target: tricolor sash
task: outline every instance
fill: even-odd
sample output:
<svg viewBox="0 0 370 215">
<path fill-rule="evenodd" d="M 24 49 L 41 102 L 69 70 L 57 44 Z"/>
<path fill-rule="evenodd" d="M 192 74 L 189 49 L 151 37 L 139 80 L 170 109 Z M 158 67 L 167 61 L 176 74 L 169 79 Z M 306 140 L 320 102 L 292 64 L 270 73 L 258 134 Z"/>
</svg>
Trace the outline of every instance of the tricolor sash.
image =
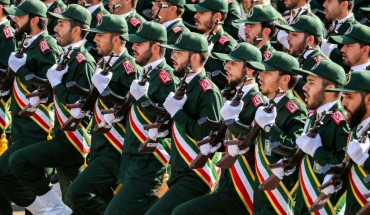
<svg viewBox="0 0 370 215">
<path fill-rule="evenodd" d="M 36 111 L 30 118 L 37 124 L 46 132 L 49 133 L 52 129 L 54 124 L 54 120 L 53 103 L 51 103 L 48 107 L 44 104 L 40 104 Z M 23 109 L 29 102 L 29 101 L 26 97 L 26 95 L 30 93 L 26 88 L 21 82 L 17 76 L 14 81 L 13 87 L 14 97 L 20 109 Z"/>
<path fill-rule="evenodd" d="M 6 103 L 1 97 L 0 102 L 0 126 L 3 131 L 5 131 L 10 124 L 11 122 L 11 116 L 9 111 L 9 107 L 11 99 L 9 99 Z"/>
<path fill-rule="evenodd" d="M 124 136 L 126 132 L 125 128 L 124 127 L 121 123 L 115 123 L 113 127 L 106 133 L 103 134 L 116 150 L 117 149 L 122 155 L 122 150 L 124 142 Z M 105 109 L 104 110 L 108 109 L 101 99 L 98 99 L 95 104 L 94 111 L 94 116 L 95 120 L 98 125 L 102 122 L 103 118 L 103 116 L 101 112 L 101 109 Z"/>
<path fill-rule="evenodd" d="M 144 143 L 149 136 L 149 132 L 145 130 L 144 129 L 144 124 L 151 124 L 152 122 L 147 118 L 136 104 L 133 104 L 129 112 L 129 121 L 130 127 L 135 135 L 141 143 Z M 164 139 L 161 139 L 158 143 L 156 148 L 154 152 L 153 153 L 158 160 L 165 166 L 167 166 L 169 162 L 170 158 L 170 149 L 168 146 L 168 141 Z"/>
<path fill-rule="evenodd" d="M 86 157 L 89 151 L 90 147 L 91 139 L 90 141 L 90 136 L 85 129 L 80 123 L 76 130 L 72 132 L 68 131 L 64 131 L 64 132 L 66 136 L 76 149 L 80 152 L 83 157 Z M 56 115 L 61 125 L 61 126 L 67 121 L 70 116 L 69 110 L 60 102 L 58 100 L 56 96 L 54 96 L 54 102 L 56 111 Z"/>
<path fill-rule="evenodd" d="M 195 159 L 200 152 L 199 148 L 196 144 L 196 141 L 187 135 L 181 127 L 174 121 L 172 129 L 172 134 L 173 140 L 179 153 L 186 163 L 190 166 L 191 161 Z M 220 176 L 221 169 L 214 165 L 221 157 L 221 153 L 216 153 L 213 159 L 209 159 L 204 167 L 192 170 L 209 186 L 212 191 L 215 186 Z"/>
</svg>

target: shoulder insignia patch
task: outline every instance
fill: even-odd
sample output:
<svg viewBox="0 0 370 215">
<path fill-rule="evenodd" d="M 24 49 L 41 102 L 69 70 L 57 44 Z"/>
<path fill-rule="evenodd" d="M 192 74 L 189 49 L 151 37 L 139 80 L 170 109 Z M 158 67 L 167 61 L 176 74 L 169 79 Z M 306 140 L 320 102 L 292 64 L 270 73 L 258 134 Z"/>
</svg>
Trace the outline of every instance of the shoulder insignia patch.
<svg viewBox="0 0 370 215">
<path fill-rule="evenodd" d="M 104 13 L 103 12 L 99 12 L 96 16 L 96 18 L 95 16 L 96 20 L 100 20 L 103 15 L 104 17 Z"/>
<path fill-rule="evenodd" d="M 199 82 L 204 92 L 207 92 L 208 90 L 212 90 L 212 87 L 210 83 L 207 79 L 204 79 Z"/>
<path fill-rule="evenodd" d="M 129 22 L 132 26 L 136 27 L 136 26 L 141 24 L 141 21 L 137 18 L 136 17 L 132 17 L 129 21 Z"/>
<path fill-rule="evenodd" d="M 127 75 L 132 75 L 130 74 L 135 73 L 135 69 L 131 62 L 128 60 L 127 60 L 123 62 L 122 65 L 123 67 L 126 71 Z"/>
<path fill-rule="evenodd" d="M 226 43 L 230 41 L 229 38 L 224 35 L 223 35 L 219 38 L 218 43 L 219 43 L 224 46 Z"/>
<path fill-rule="evenodd" d="M 182 32 L 182 30 L 180 26 L 174 26 L 176 27 L 172 28 L 172 30 L 175 34 L 179 34 L 177 33 Z"/>
<path fill-rule="evenodd" d="M 228 0 L 228 4 L 232 3 L 232 0 Z"/>
<path fill-rule="evenodd" d="M 331 116 L 331 117 L 338 126 L 342 121 L 346 121 L 346 119 L 341 112 L 337 110 L 337 111 L 334 112 Z"/>
<path fill-rule="evenodd" d="M 162 70 L 158 75 L 161 80 L 163 83 L 164 84 L 165 84 L 170 81 L 172 81 L 172 78 L 171 77 L 166 70 Z"/>
<path fill-rule="evenodd" d="M 7 26 L 3 28 L 3 32 L 5 36 L 6 39 L 9 39 L 14 37 L 14 36 L 11 30 L 10 26 Z"/>
<path fill-rule="evenodd" d="M 269 59 L 271 57 L 272 53 L 270 50 L 266 50 L 262 55 L 263 59 L 266 60 L 264 59 Z"/>
<path fill-rule="evenodd" d="M 259 107 L 260 105 L 264 104 L 264 102 L 260 94 L 257 94 L 253 96 L 252 99 L 251 99 L 255 107 Z"/>
<path fill-rule="evenodd" d="M 314 59 L 315 62 L 317 63 L 325 59 L 321 56 L 316 56 Z"/>
<path fill-rule="evenodd" d="M 315 110 L 310 110 L 308 113 L 308 117 L 309 117 L 317 111 Z"/>
<path fill-rule="evenodd" d="M 43 53 L 44 53 L 49 50 L 50 50 L 50 48 L 46 40 L 42 40 L 39 44 L 40 49 L 42 52 Z"/>
<path fill-rule="evenodd" d="M 53 10 L 53 13 L 61 14 L 62 12 L 61 8 L 58 6 Z"/>
<path fill-rule="evenodd" d="M 74 58 L 80 63 L 86 60 L 85 56 L 81 53 L 80 53 Z"/>
<path fill-rule="evenodd" d="M 290 100 L 285 106 L 290 113 L 293 114 L 297 112 L 299 110 L 300 110 L 298 106 L 297 105 L 293 100 Z"/>
<path fill-rule="evenodd" d="M 194 3 L 198 1 L 196 0 L 190 0 L 192 2 L 190 3 Z"/>
</svg>

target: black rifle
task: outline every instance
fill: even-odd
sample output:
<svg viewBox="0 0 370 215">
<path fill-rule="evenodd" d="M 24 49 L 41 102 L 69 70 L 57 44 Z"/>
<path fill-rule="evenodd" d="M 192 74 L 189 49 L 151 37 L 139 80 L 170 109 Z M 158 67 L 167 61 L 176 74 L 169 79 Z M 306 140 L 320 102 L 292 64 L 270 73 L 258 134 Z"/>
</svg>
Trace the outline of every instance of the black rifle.
<svg viewBox="0 0 370 215">
<path fill-rule="evenodd" d="M 162 3 L 164 2 L 161 1 L 158 7 L 158 10 L 154 16 L 153 21 L 157 23 L 159 23 L 162 17 L 159 15 L 162 8 L 168 8 L 168 5 Z"/>
<path fill-rule="evenodd" d="M 147 101 L 142 103 L 142 107 L 146 109 L 148 111 L 153 115 L 157 116 L 156 120 L 157 121 L 151 124 L 144 125 L 144 129 L 147 130 L 154 128 L 158 128 L 158 132 L 162 132 L 166 130 L 169 130 L 172 123 L 172 119 L 170 114 L 167 112 L 165 108 L 159 107 L 154 104 L 150 101 Z M 181 100 L 184 96 L 186 92 L 186 88 L 188 84 L 186 82 L 186 78 L 188 75 L 192 70 L 188 67 L 185 72 L 184 76 L 181 80 L 177 88 L 174 96 L 173 97 L 177 100 Z M 151 153 L 155 151 L 157 144 L 157 140 L 153 140 L 149 136 L 144 143 L 140 145 L 140 146 L 138 150 L 140 152 L 147 153 Z"/>
<path fill-rule="evenodd" d="M 99 95 L 99 91 L 97 89 L 94 85 L 92 85 L 91 90 L 88 90 L 81 87 L 75 82 L 74 81 L 72 82 L 68 82 L 66 85 L 67 89 L 83 98 L 76 103 L 74 104 L 67 104 L 66 107 L 70 109 L 76 108 L 80 108 L 82 112 L 86 112 L 92 110 L 93 110 L 94 105 Z M 77 128 L 82 119 L 83 118 L 77 119 L 75 118 L 71 115 L 67 121 L 65 122 L 61 128 L 64 131 L 75 131 Z M 109 70 L 111 69 L 110 62 L 115 55 L 114 52 L 112 52 L 108 61 L 103 64 L 103 71 L 100 73 L 105 76 L 109 74 Z M 87 97 L 85 97 L 87 91 L 89 91 L 89 93 Z"/>
<path fill-rule="evenodd" d="M 270 169 L 282 167 L 284 168 L 284 172 L 288 172 L 298 166 L 300 162 L 303 158 L 305 154 L 298 146 L 294 147 L 288 147 L 278 143 L 271 146 L 273 152 L 280 155 L 284 156 L 281 162 L 273 164 L 269 164 L 268 166 Z M 272 190 L 276 188 L 279 184 L 281 180 L 277 176 L 272 174 L 262 183 L 260 184 L 259 189 L 264 190 Z M 308 136 L 313 138 L 317 136 L 320 128 L 323 124 L 324 117 L 332 112 L 324 111 L 321 117 L 315 122 L 313 127 L 309 131 L 307 135 Z"/>
</svg>

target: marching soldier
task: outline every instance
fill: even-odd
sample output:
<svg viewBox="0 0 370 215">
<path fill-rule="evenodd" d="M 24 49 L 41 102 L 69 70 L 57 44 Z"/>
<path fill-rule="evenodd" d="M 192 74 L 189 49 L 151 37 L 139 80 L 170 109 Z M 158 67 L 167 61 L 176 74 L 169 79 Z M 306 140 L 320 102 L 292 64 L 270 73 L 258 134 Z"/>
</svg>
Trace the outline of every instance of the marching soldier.
<svg viewBox="0 0 370 215">
<path fill-rule="evenodd" d="M 111 188 L 116 186 L 117 183 L 125 131 L 124 126 L 127 116 L 124 121 L 116 123 L 107 133 L 102 133 L 92 132 L 92 142 L 89 154 L 89 166 L 74 180 L 69 189 L 69 194 L 76 213 L 81 214 L 103 214 L 113 195 Z M 128 30 L 127 24 L 123 17 L 118 15 L 104 15 L 101 22 L 96 28 L 88 30 L 96 33 L 95 40 L 98 50 L 99 55 L 104 56 L 104 60 L 101 61 L 97 70 L 92 78 L 92 82 L 101 94 L 106 88 L 118 95 L 125 96 L 129 90 L 131 82 L 136 79 L 137 74 L 141 69 L 134 63 L 134 58 L 129 55 L 125 45 L 128 38 L 127 34 Z M 102 97 L 96 102 L 94 110 L 94 119 L 93 128 L 97 126 L 105 126 L 104 117 L 100 110 L 113 107 L 114 103 L 107 98 Z M 101 74 L 101 69 L 104 63 L 112 52 L 117 55 L 111 58 L 110 64 L 111 68 L 108 77 Z"/>
<path fill-rule="evenodd" d="M 106 209 L 105 214 L 144 214 L 157 199 L 159 194 L 156 192 L 161 184 L 167 166 L 169 161 L 169 154 L 159 142 L 155 153 L 142 153 L 138 152 L 139 147 L 149 138 L 155 140 L 151 135 L 153 130 L 145 131 L 143 125 L 155 122 L 156 117 L 140 106 L 143 102 L 148 101 L 161 105 L 165 100 L 169 93 L 175 91 L 175 85 L 178 79 L 174 76 L 172 68 L 166 62 L 164 58 L 165 54 L 165 49 L 159 45 L 167 43 L 167 34 L 165 28 L 160 24 L 153 22 L 144 22 L 135 34 L 129 34 L 129 41 L 133 43 L 133 56 L 137 64 L 143 67 L 144 70 L 148 70 L 146 75 L 150 76 L 144 86 L 139 85 L 139 80 L 133 81 L 130 87 L 130 93 L 136 101 L 129 111 L 129 118 L 125 126 L 126 130 L 119 175 L 119 182 L 122 183 L 122 187 L 114 197 Z M 107 114 L 103 116 L 107 123 L 111 123 L 117 121 L 112 114 Z M 161 134 L 164 138 L 168 134 Z M 144 78 L 144 73 L 139 79 Z"/>
<path fill-rule="evenodd" d="M 253 208 L 253 190 L 249 189 L 253 186 L 254 170 L 253 150 L 247 149 L 240 149 L 238 145 L 228 146 L 228 153 L 233 156 L 243 156 L 247 151 L 251 151 L 243 158 L 239 158 L 236 164 L 229 170 L 228 169 L 222 170 L 217 192 L 213 194 L 199 197 L 177 206 L 172 213 L 176 215 L 183 214 L 196 214 L 200 213 L 205 214 L 252 214 Z M 230 101 L 225 103 L 220 112 L 223 120 L 226 120 L 238 118 L 242 124 L 248 125 L 252 124 L 256 110 L 260 106 L 264 104 L 265 98 L 259 90 L 255 79 L 258 71 L 248 68 L 248 62 L 262 62 L 262 57 L 260 51 L 251 44 L 243 43 L 228 54 L 213 53 L 214 56 L 226 61 L 225 69 L 227 73 L 228 85 L 230 87 L 243 88 L 243 95 L 241 103 L 237 107 L 233 107 Z M 243 78 L 250 78 L 243 84 Z M 252 171 L 240 171 L 243 169 L 245 170 L 249 169 Z"/>
<path fill-rule="evenodd" d="M 60 14 L 65 10 L 66 6 L 63 2 L 62 0 L 42 0 L 45 5 L 46 5 L 48 13 L 49 12 Z M 57 24 L 57 19 L 49 16 L 48 19 L 48 28 L 47 26 L 48 31 L 51 36 L 55 37 L 55 34 L 54 29 Z"/>
<path fill-rule="evenodd" d="M 90 78 L 95 68 L 95 61 L 83 46 L 83 41 L 87 33 L 85 30 L 88 29 L 91 21 L 91 15 L 86 9 L 79 5 L 70 4 L 62 14 L 50 13 L 48 14 L 58 19 L 58 24 L 55 28 L 57 42 L 64 50 L 61 59 L 70 59 L 61 66 L 61 62 L 52 66 L 46 73 L 47 78 L 53 90 L 53 96 L 56 115 L 53 131 L 54 136 L 48 140 L 33 142 L 33 144 L 14 153 L 9 162 L 12 171 L 20 181 L 25 186 L 38 196 L 45 208 L 53 211 L 53 214 L 70 214 L 72 211 L 67 205 L 71 207 L 71 203 L 66 194 L 70 184 L 78 175 L 81 172 L 84 161 L 84 157 L 88 151 L 89 137 L 84 127 L 87 123 L 81 123 L 76 131 L 66 132 L 60 128 L 70 116 L 77 118 L 82 118 L 84 114 L 73 109 L 69 112 L 65 106 L 76 102 L 80 98 L 75 94 L 68 91 L 65 84 L 70 81 L 74 81 L 81 87 L 90 89 Z M 49 187 L 49 181 L 44 172 L 45 167 L 55 167 L 58 173 L 58 177 L 62 193 L 63 203 L 55 190 Z M 42 106 L 42 98 L 36 96 L 30 98 L 30 103 L 33 107 Z M 36 116 L 37 112 L 32 116 Z"/>
<path fill-rule="evenodd" d="M 345 72 L 339 65 L 327 60 L 321 60 L 309 70 L 299 69 L 293 69 L 294 73 L 306 76 L 307 82 L 303 88 L 306 97 L 307 107 L 311 111 L 306 121 L 304 133 L 296 141 L 298 147 L 306 154 L 301 163 L 299 169 L 300 180 L 299 182 L 301 186 L 298 190 L 294 212 L 298 214 L 308 214 L 308 210 L 317 198 L 319 192 L 317 187 L 331 179 L 331 175 L 324 176 L 323 166 L 335 165 L 341 163 L 344 157 L 344 148 L 346 143 L 349 130 L 345 115 L 344 109 L 340 103 L 340 93 L 326 92 L 325 89 L 329 89 L 336 88 L 345 84 L 346 80 Z M 330 200 L 331 204 L 327 204 L 324 208 L 319 211 L 321 213 L 334 214 L 334 211 L 341 211 L 344 205 L 337 201 L 343 201 L 342 197 L 344 189 L 333 195 L 331 195 Z M 317 135 L 313 137 L 307 135 L 309 130 L 318 119 L 322 120 L 323 124 L 320 128 Z M 337 187 L 331 186 L 321 191 L 327 194 L 334 192 L 334 189 L 341 189 Z"/>
<path fill-rule="evenodd" d="M 370 147 L 369 134 L 363 143 L 359 143 L 359 139 L 366 134 L 365 132 L 369 130 L 370 120 L 370 105 L 369 107 L 370 99 L 370 71 L 356 71 L 351 74 L 351 79 L 348 84 L 341 88 L 330 89 L 330 91 L 341 92 L 343 93 L 343 97 L 342 104 L 347 112 L 348 121 L 351 131 L 348 139 L 347 152 L 348 155 L 354 163 L 351 168 L 348 175 L 350 183 L 347 188 L 346 203 L 346 207 L 345 214 L 352 215 L 356 214 L 365 204 L 369 204 L 369 200 L 364 198 L 364 195 L 369 193 L 370 188 L 369 184 L 364 181 L 364 173 L 369 174 L 370 170 L 369 147 Z"/>
<path fill-rule="evenodd" d="M 3 8 L 8 14 L 15 15 L 14 21 L 16 26 L 15 38 L 19 41 L 26 32 L 31 38 L 25 38 L 21 48 L 24 53 L 23 57 L 19 58 L 12 52 L 8 61 L 9 68 L 15 73 L 15 78 L 13 83 L 9 83 L 13 86 L 11 109 L 12 119 L 10 146 L 6 152 L 0 158 L 0 193 L 5 196 L 17 205 L 25 207 L 32 213 L 36 214 L 42 211 L 43 205 L 40 198 L 23 185 L 14 175 L 9 166 L 9 157 L 15 152 L 40 141 L 46 140 L 52 128 L 52 118 L 47 107 L 47 104 L 36 111 L 42 118 L 19 117 L 19 113 L 29 102 L 25 95 L 37 88 L 29 83 L 25 81 L 25 76 L 32 73 L 44 78 L 48 69 L 57 61 L 57 57 L 61 51 L 53 38 L 48 35 L 47 29 L 46 6 L 40 1 L 25 0 L 17 8 L 13 9 L 6 7 Z M 10 92 L 10 90 L 3 88 L 3 95 Z M 6 80 L 10 82 L 13 80 Z"/>
<path fill-rule="evenodd" d="M 282 156 L 272 152 L 271 144 L 275 142 L 291 147 L 295 147 L 295 141 L 302 132 L 307 113 L 306 107 L 294 96 L 292 90 L 297 81 L 298 77 L 291 72 L 292 69 L 299 67 L 298 61 L 293 57 L 287 54 L 276 51 L 270 57 L 265 59 L 262 63 L 254 63 L 250 65 L 254 68 L 262 71 L 258 76 L 261 92 L 270 99 L 273 99 L 276 104 L 271 113 L 267 113 L 262 106 L 258 108 L 254 119 L 256 123 L 261 129 L 255 148 L 255 166 L 256 176 L 253 188 L 254 194 L 253 199 L 254 205 L 253 214 L 293 214 L 291 206 L 295 204 L 292 195 L 296 188 L 297 179 L 296 175 L 284 178 L 278 188 L 271 191 L 263 191 L 258 189 L 259 185 L 265 181 L 272 173 L 267 164 L 278 162 Z M 276 91 L 280 88 L 281 92 Z"/>
<path fill-rule="evenodd" d="M 350 67 L 350 71 L 370 70 L 370 27 L 361 24 L 357 24 L 348 29 L 344 35 L 332 36 L 328 40 L 333 43 L 342 45 L 341 52 L 344 65 Z"/>
<path fill-rule="evenodd" d="M 227 1 L 223 0 L 206 0 L 201 2 L 198 4 L 189 4 L 185 5 L 187 9 L 195 13 L 194 18 L 196 22 L 197 31 L 201 32 L 208 41 L 208 49 L 209 53 L 213 52 L 222 53 L 229 53 L 237 44 L 236 40 L 231 37 L 227 32 L 225 32 L 222 26 L 223 23 L 216 23 L 216 20 L 223 22 L 225 21 L 228 10 L 228 6 Z M 224 61 L 217 59 L 209 58 L 206 63 L 205 68 L 207 74 L 216 85 L 222 90 L 226 83 L 225 72 L 223 66 Z"/>
<path fill-rule="evenodd" d="M 200 151 L 195 142 L 201 140 L 209 134 L 209 130 L 202 127 L 196 121 L 202 117 L 207 117 L 211 120 L 219 120 L 219 111 L 221 104 L 221 96 L 218 89 L 206 76 L 204 68 L 205 63 L 208 57 L 208 45 L 207 41 L 202 35 L 195 33 L 184 33 L 181 38 L 173 45 L 164 46 L 174 50 L 172 57 L 176 76 L 181 77 L 185 75 L 185 71 L 191 68 L 186 78 L 186 92 L 183 98 L 174 98 L 173 92 L 168 96 L 163 104 L 164 107 L 171 116 L 173 121 L 172 130 L 171 155 L 171 176 L 168 182 L 170 190 L 150 208 L 146 215 L 163 214 L 171 214 L 175 207 L 189 200 L 206 194 L 213 189 L 217 181 L 217 171 L 211 161 L 202 168 L 193 170 L 189 169 L 189 164 L 196 156 Z M 214 152 L 222 145 L 218 144 L 217 146 L 208 150 Z"/>
</svg>

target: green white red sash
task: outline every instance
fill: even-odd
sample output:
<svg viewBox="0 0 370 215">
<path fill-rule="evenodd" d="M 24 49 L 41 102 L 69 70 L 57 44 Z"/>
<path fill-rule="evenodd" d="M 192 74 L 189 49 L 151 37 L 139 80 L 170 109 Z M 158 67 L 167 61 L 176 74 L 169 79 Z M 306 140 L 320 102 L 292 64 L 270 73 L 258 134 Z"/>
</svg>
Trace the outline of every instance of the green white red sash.
<svg viewBox="0 0 370 215">
<path fill-rule="evenodd" d="M 90 136 L 85 129 L 80 123 L 75 131 L 71 132 L 70 131 L 66 131 L 64 132 L 66 136 L 73 145 L 85 158 L 87 154 L 88 154 L 91 140 L 90 141 Z M 54 96 L 54 100 L 56 112 L 56 116 L 57 116 L 61 126 L 67 121 L 70 116 L 69 110 L 60 102 L 58 100 L 56 96 Z"/>
<path fill-rule="evenodd" d="M 0 102 L 0 126 L 3 131 L 7 129 L 11 122 L 11 116 L 9 110 L 10 99 L 9 98 L 8 102 L 4 102 L 4 101 L 1 97 Z"/>
<path fill-rule="evenodd" d="M 49 106 L 43 105 L 45 104 L 40 104 L 36 111 L 30 118 L 42 128 L 45 132 L 50 133 L 53 127 L 54 123 L 54 117 L 53 106 L 51 103 Z M 21 82 L 17 76 L 14 81 L 13 87 L 14 97 L 20 109 L 23 109 L 29 102 L 29 101 L 26 97 L 26 95 L 30 93 L 26 88 Z"/>
<path fill-rule="evenodd" d="M 181 127 L 174 121 L 172 129 L 172 134 L 173 140 L 179 153 L 186 163 L 190 165 L 191 161 L 195 159 L 200 152 L 199 148 L 196 144 L 196 141 L 187 135 Z M 211 160 L 209 159 L 206 164 L 203 168 L 193 169 L 196 173 L 210 188 L 212 190 L 218 181 L 221 169 L 215 166 L 215 162 L 217 162 L 220 158 L 220 153 L 216 153 L 215 158 Z"/>
<path fill-rule="evenodd" d="M 121 123 L 115 123 L 113 127 L 106 133 L 103 134 L 112 145 L 115 148 L 122 154 L 122 150 L 124 142 L 124 136 L 126 132 L 126 131 L 124 127 Z M 103 103 L 101 99 L 98 99 L 95 104 L 94 111 L 94 116 L 95 120 L 98 125 L 102 122 L 103 116 L 101 112 L 101 109 L 105 109 L 104 110 L 108 109 L 106 105 Z"/>
<path fill-rule="evenodd" d="M 129 119 L 130 127 L 135 135 L 141 143 L 144 143 L 149 136 L 148 130 L 144 130 L 143 124 L 150 124 L 152 123 L 142 112 L 139 107 L 135 104 L 133 104 L 130 110 L 129 115 Z M 165 166 L 167 166 L 169 162 L 170 159 L 169 148 L 166 141 L 164 140 L 160 140 L 157 145 L 156 149 L 153 153 L 158 160 Z"/>
<path fill-rule="evenodd" d="M 273 190 L 264 191 L 271 204 L 275 210 L 277 214 L 285 215 L 289 214 L 293 214 L 292 206 L 293 208 L 295 203 L 291 195 L 294 191 L 294 189 L 290 192 L 281 181 L 279 186 Z M 269 161 L 264 153 L 262 137 L 261 132 L 258 137 L 257 144 L 255 148 L 255 159 L 256 175 L 260 183 L 264 182 L 272 173 L 268 167 Z"/>
</svg>

